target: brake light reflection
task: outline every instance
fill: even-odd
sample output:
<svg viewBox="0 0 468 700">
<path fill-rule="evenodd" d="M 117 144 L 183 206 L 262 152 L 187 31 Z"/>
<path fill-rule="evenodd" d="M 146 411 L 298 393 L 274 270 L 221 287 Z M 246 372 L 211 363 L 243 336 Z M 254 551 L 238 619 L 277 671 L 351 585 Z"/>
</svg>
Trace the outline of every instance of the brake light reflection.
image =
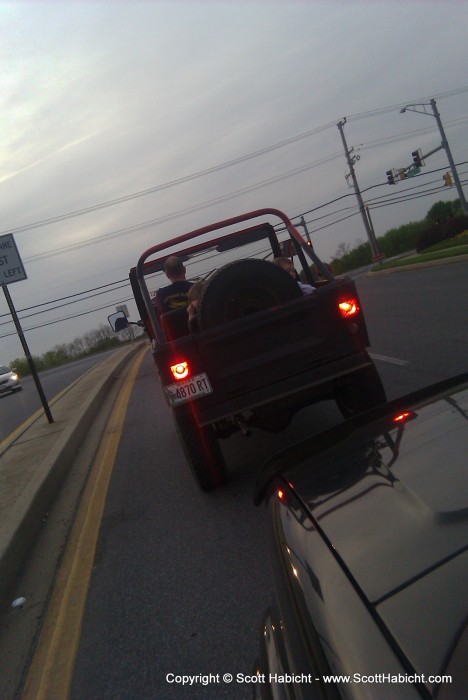
<svg viewBox="0 0 468 700">
<path fill-rule="evenodd" d="M 417 415 L 412 411 L 406 411 L 408 412 L 403 412 L 393 417 L 393 422 L 398 423 L 403 423 L 415 417 Z"/>
<path fill-rule="evenodd" d="M 190 369 L 188 364 L 185 360 L 169 367 L 173 376 L 176 380 L 180 380 L 184 379 L 188 377 L 190 373 Z"/>
<path fill-rule="evenodd" d="M 344 318 L 348 318 L 354 316 L 359 312 L 360 308 L 357 299 L 353 297 L 343 299 L 338 303 L 338 307 L 341 314 Z"/>
</svg>

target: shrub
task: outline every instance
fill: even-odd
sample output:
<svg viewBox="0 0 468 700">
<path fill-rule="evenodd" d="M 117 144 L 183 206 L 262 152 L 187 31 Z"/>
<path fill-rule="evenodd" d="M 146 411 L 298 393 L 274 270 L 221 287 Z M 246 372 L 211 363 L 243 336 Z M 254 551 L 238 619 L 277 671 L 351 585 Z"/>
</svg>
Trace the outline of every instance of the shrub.
<svg viewBox="0 0 468 700">
<path fill-rule="evenodd" d="M 422 232 L 417 239 L 416 248 L 417 252 L 421 252 L 434 245 L 440 242 L 451 238 L 464 232 L 468 227 L 468 216 L 450 218 L 443 223 L 434 225 Z"/>
<path fill-rule="evenodd" d="M 415 248 L 418 237 L 423 230 L 427 227 L 427 222 L 421 221 L 419 222 L 411 222 L 394 229 L 387 231 L 383 236 L 378 238 L 378 242 L 379 250 L 384 253 L 388 258 L 411 250 Z"/>
</svg>

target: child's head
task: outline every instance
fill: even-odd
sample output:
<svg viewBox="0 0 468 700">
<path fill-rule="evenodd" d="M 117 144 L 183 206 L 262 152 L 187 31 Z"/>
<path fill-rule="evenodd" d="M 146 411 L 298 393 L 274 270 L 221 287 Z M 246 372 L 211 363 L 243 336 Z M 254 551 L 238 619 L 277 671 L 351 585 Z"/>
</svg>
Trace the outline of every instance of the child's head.
<svg viewBox="0 0 468 700">
<path fill-rule="evenodd" d="M 195 301 L 199 301 L 205 288 L 207 284 L 205 280 L 201 280 L 194 283 L 190 288 L 188 292 L 188 299 L 189 303 Z"/>
<path fill-rule="evenodd" d="M 285 257 L 275 257 L 272 262 L 279 267 L 283 268 L 287 272 L 295 279 L 297 278 L 297 273 L 295 269 L 294 264 L 289 258 Z"/>
</svg>

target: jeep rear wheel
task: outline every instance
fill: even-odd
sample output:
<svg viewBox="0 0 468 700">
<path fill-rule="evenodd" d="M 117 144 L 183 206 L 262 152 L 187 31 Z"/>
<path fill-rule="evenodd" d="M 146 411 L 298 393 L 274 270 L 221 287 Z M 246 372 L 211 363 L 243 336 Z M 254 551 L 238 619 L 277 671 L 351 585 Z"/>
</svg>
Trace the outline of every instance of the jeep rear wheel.
<svg viewBox="0 0 468 700">
<path fill-rule="evenodd" d="M 343 378 L 335 388 L 334 394 L 336 402 L 344 418 L 349 418 L 386 402 L 386 396 L 384 388 L 379 375 L 374 365 L 371 365 L 355 372 Z"/>
<path fill-rule="evenodd" d="M 301 292 L 297 283 L 286 271 L 267 261 L 256 259 L 244 259 L 227 264 L 214 273 L 208 281 L 199 304 L 198 321 L 200 329 L 205 329 L 255 313 L 271 307 L 283 304 L 291 300 L 301 297 Z"/>
<path fill-rule="evenodd" d="M 193 476 L 203 491 L 210 491 L 220 487 L 227 481 L 225 462 L 214 431 L 211 426 L 198 427 L 189 405 L 173 409 L 173 415 L 177 433 Z"/>
</svg>

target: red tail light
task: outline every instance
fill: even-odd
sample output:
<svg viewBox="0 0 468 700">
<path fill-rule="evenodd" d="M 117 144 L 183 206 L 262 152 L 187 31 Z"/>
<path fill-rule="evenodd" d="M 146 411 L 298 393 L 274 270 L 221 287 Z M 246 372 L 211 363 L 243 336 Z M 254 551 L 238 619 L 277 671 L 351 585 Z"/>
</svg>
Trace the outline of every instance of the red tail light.
<svg viewBox="0 0 468 700">
<path fill-rule="evenodd" d="M 408 412 L 403 412 L 393 417 L 393 422 L 397 423 L 399 424 L 404 423 L 416 417 L 416 414 L 412 411 L 406 411 Z"/>
<path fill-rule="evenodd" d="M 176 380 L 182 380 L 187 378 L 190 374 L 190 367 L 186 361 L 183 361 L 171 366 L 170 369 L 173 376 Z"/>
<path fill-rule="evenodd" d="M 353 317 L 358 313 L 360 309 L 357 298 L 353 297 L 349 297 L 344 299 L 343 299 L 338 303 L 338 307 L 341 315 L 345 318 Z"/>
</svg>

